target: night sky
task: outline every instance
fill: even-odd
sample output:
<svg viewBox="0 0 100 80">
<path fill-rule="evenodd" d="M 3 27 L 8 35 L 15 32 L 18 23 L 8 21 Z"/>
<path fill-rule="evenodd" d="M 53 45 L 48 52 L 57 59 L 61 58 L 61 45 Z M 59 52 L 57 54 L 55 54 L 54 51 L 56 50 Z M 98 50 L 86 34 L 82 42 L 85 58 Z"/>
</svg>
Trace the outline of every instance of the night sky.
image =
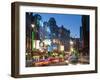
<svg viewBox="0 0 100 80">
<path fill-rule="evenodd" d="M 39 14 L 42 18 L 43 23 L 45 21 L 47 21 L 51 18 L 49 17 L 54 17 L 59 28 L 60 27 L 61 27 L 62 24 L 64 27 L 64 28 L 69 29 L 71 33 L 70 32 L 71 37 L 78 38 L 80 38 L 80 26 L 82 25 L 81 18 L 82 16 L 81 15 L 67 14 L 56 14 L 42 13 L 34 13 L 37 14 Z M 33 15 L 34 15 L 34 14 L 33 14 Z"/>
</svg>

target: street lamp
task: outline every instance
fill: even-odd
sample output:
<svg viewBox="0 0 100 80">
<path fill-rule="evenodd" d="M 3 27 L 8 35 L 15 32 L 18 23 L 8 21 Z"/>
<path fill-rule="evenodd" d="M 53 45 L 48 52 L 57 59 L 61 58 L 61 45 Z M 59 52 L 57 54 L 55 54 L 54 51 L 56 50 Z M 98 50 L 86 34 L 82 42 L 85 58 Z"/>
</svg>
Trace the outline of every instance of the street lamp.
<svg viewBox="0 0 100 80">
<path fill-rule="evenodd" d="M 73 48 L 72 46 L 70 49 L 72 53 L 74 49 Z"/>
<path fill-rule="evenodd" d="M 70 41 L 70 45 L 73 45 L 75 43 L 72 41 Z"/>
<path fill-rule="evenodd" d="M 60 51 L 64 51 L 64 46 L 62 45 L 60 45 Z"/>
<path fill-rule="evenodd" d="M 34 29 L 35 25 L 36 24 L 31 24 L 32 30 L 32 50 L 34 50 L 34 45 L 35 47 L 34 43 L 35 43 L 34 37 L 35 39 L 35 33 L 33 29 Z"/>
<path fill-rule="evenodd" d="M 34 28 L 36 26 L 33 24 L 31 24 L 31 27 Z"/>
<path fill-rule="evenodd" d="M 71 39 L 70 44 L 70 52 L 73 52 L 73 49 L 74 43 Z"/>
</svg>

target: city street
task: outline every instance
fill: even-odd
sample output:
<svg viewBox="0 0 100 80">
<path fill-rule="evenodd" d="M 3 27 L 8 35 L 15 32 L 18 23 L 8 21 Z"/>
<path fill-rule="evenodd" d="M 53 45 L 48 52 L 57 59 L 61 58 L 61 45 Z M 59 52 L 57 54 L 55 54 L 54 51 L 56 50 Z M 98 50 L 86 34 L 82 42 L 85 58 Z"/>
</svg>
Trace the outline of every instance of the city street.
<svg viewBox="0 0 100 80">
<path fill-rule="evenodd" d="M 73 63 L 67 60 L 66 60 L 62 62 L 51 62 L 49 61 L 49 63 L 44 65 L 40 64 L 42 65 L 36 65 L 39 66 L 56 66 L 67 65 L 71 65 L 69 64 L 75 65 L 80 64 L 81 65 L 85 64 L 89 64 L 89 57 L 87 56 L 83 56 L 79 57 L 79 58 L 77 63 Z M 32 60 L 27 60 L 27 62 L 25 63 L 27 63 L 26 67 L 35 67 L 35 64 L 34 66 Z M 45 63 L 45 62 L 41 62 L 44 63 Z M 46 63 L 47 62 L 48 62 L 47 60 Z M 39 61 L 38 62 L 39 64 Z M 36 61 L 36 63 L 37 63 L 37 62 Z"/>
<path fill-rule="evenodd" d="M 56 66 L 63 65 L 76 64 L 74 65 L 81 64 L 89 64 L 89 44 L 89 16 L 87 15 L 66 15 L 52 14 L 53 17 L 51 17 L 51 14 L 40 13 L 36 13 L 28 12 L 26 14 L 26 54 L 26 67 L 43 66 Z M 74 25 L 69 27 L 64 21 L 62 22 L 63 19 L 67 19 L 65 20 L 69 19 L 66 17 L 71 17 L 71 20 L 73 17 L 73 20 L 78 21 L 76 28 L 75 26 L 76 22 Z M 62 20 L 57 19 L 60 15 L 62 18 Z M 73 25 L 72 24 L 72 21 L 69 22 L 69 20 L 68 20 L 69 24 Z M 46 18 L 45 19 L 45 20 L 42 19 Z M 60 25 L 57 24 L 59 23 Z"/>
</svg>

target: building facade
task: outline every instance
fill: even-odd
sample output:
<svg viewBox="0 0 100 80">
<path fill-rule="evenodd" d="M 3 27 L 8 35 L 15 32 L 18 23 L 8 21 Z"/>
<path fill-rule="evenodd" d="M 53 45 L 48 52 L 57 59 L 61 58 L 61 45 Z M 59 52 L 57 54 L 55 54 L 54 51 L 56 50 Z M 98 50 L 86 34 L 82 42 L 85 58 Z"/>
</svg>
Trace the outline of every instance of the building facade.
<svg viewBox="0 0 100 80">
<path fill-rule="evenodd" d="M 89 20 L 90 22 L 89 17 L 88 15 L 83 15 L 82 18 L 82 22 L 81 33 L 81 37 L 80 35 L 82 43 L 83 54 L 85 55 L 89 55 L 89 48 L 90 47 L 89 44 L 90 46 L 89 42 L 90 44 L 89 40 L 90 38 L 89 37 L 90 33 L 89 35 L 90 29 L 89 30 L 90 26 L 90 24 Z"/>
</svg>

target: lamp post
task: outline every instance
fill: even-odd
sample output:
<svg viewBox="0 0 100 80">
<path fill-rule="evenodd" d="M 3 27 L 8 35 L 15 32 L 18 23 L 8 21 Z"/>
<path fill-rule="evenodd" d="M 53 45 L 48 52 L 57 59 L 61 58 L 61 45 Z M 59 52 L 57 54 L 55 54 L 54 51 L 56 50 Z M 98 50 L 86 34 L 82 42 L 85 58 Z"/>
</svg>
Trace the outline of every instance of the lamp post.
<svg viewBox="0 0 100 80">
<path fill-rule="evenodd" d="M 34 42 L 35 34 L 34 30 L 35 26 L 34 24 L 31 24 L 32 30 L 32 50 L 34 50 Z"/>
<path fill-rule="evenodd" d="M 73 49 L 74 43 L 71 39 L 70 44 L 70 52 L 73 52 Z"/>
</svg>

